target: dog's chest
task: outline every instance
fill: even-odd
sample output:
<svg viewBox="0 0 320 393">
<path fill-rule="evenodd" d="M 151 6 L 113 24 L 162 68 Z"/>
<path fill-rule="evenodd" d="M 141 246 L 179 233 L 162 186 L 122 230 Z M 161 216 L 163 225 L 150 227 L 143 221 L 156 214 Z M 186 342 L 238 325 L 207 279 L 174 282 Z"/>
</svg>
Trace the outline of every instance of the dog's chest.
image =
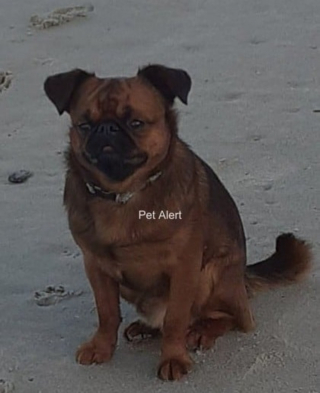
<svg viewBox="0 0 320 393">
<path fill-rule="evenodd" d="M 92 215 L 94 222 L 94 236 L 98 242 L 106 246 L 123 246 L 140 244 L 145 242 L 152 241 L 152 243 L 159 241 L 163 241 L 173 236 L 182 223 L 180 220 L 172 220 L 161 219 L 147 220 L 149 219 L 139 217 L 140 212 L 139 208 L 124 208 L 116 206 L 102 210 L 98 210 L 95 205 L 94 210 L 94 214 Z M 154 212 L 155 216 L 161 214 L 156 210 Z"/>
<path fill-rule="evenodd" d="M 167 280 L 163 272 L 163 265 L 164 265 L 160 250 L 158 254 L 152 255 L 150 252 L 150 247 L 143 246 L 113 247 L 107 248 L 105 252 L 105 256 L 98 259 L 99 267 L 106 273 L 117 281 L 120 285 L 137 293 L 148 291 L 155 292 L 162 291 L 161 288 L 163 288 Z"/>
</svg>

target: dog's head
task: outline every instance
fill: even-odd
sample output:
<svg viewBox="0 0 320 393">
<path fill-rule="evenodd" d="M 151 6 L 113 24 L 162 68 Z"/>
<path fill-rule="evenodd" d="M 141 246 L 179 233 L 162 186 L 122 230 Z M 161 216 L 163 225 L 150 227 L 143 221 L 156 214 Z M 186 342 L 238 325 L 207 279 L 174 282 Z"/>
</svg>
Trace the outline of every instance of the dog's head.
<svg viewBox="0 0 320 393">
<path fill-rule="evenodd" d="M 176 97 L 186 104 L 191 85 L 191 79 L 185 71 L 157 65 L 150 65 L 139 70 L 136 76 L 128 78 L 99 78 L 94 75 L 79 69 L 64 73 L 51 76 L 45 81 L 44 87 L 46 94 L 56 107 L 59 113 L 67 112 L 71 117 L 70 139 L 72 151 L 81 165 L 92 172 L 106 177 L 109 182 L 122 182 L 140 170 L 146 173 L 151 171 L 164 160 L 168 152 L 173 131 L 168 123 L 168 115 Z"/>
</svg>

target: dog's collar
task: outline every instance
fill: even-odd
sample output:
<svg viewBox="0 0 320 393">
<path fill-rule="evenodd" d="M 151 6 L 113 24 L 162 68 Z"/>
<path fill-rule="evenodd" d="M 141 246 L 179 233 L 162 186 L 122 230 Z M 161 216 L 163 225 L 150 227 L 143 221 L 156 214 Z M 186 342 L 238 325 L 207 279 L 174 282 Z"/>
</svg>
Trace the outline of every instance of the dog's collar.
<svg viewBox="0 0 320 393">
<path fill-rule="evenodd" d="M 120 204 L 124 204 L 128 202 L 137 192 L 141 191 L 147 187 L 147 186 L 155 181 L 162 175 L 162 174 L 161 170 L 155 174 L 149 177 L 148 179 L 142 187 L 136 191 L 130 192 L 121 193 L 117 193 L 112 191 L 108 191 L 104 190 L 100 187 L 92 183 L 88 182 L 85 183 L 86 186 L 89 193 L 93 196 L 95 196 L 103 198 Z"/>
</svg>

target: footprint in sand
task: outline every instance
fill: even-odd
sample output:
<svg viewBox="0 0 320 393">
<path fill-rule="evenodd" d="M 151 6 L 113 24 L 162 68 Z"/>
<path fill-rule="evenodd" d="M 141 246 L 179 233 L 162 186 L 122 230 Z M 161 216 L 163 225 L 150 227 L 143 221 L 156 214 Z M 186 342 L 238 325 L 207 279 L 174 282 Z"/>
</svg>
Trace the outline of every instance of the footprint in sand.
<svg viewBox="0 0 320 393">
<path fill-rule="evenodd" d="M 13 78 L 12 72 L 10 71 L 4 71 L 0 70 L 0 92 L 7 90 L 9 87 Z"/>
<path fill-rule="evenodd" d="M 51 66 L 55 61 L 55 59 L 51 58 L 34 58 L 35 59 L 33 61 L 37 64 L 43 65 L 47 65 Z"/>
<path fill-rule="evenodd" d="M 226 92 L 222 94 L 218 98 L 219 101 L 229 102 L 233 102 L 239 100 L 244 94 L 244 92 L 238 92 L 234 91 L 236 92 Z"/>
<path fill-rule="evenodd" d="M 44 290 L 40 291 L 36 291 L 34 295 L 34 299 L 37 305 L 42 306 L 47 306 L 54 305 L 64 300 L 66 300 L 75 297 L 81 296 L 83 292 L 81 291 L 70 291 L 66 290 L 63 286 L 49 286 Z"/>
<path fill-rule="evenodd" d="M 74 251 L 74 252 L 70 250 L 66 249 L 63 252 L 64 256 L 68 257 L 77 258 L 80 256 L 81 256 L 81 255 L 80 251 Z"/>
<path fill-rule="evenodd" d="M 0 379 L 0 393 L 9 393 L 14 391 L 14 387 L 13 383 L 6 381 L 2 379 Z"/>
<path fill-rule="evenodd" d="M 63 8 L 60 8 L 53 11 L 44 15 L 33 15 L 30 19 L 30 26 L 37 29 L 41 30 L 50 28 L 55 26 L 59 26 L 63 24 L 67 23 L 76 18 L 81 17 L 87 17 L 89 12 L 92 12 L 94 9 L 93 5 L 86 5 L 84 6 L 79 6 Z"/>
<path fill-rule="evenodd" d="M 262 44 L 266 42 L 266 40 L 258 37 L 254 37 L 250 39 L 249 42 L 250 44 L 254 45 L 258 45 Z"/>
</svg>

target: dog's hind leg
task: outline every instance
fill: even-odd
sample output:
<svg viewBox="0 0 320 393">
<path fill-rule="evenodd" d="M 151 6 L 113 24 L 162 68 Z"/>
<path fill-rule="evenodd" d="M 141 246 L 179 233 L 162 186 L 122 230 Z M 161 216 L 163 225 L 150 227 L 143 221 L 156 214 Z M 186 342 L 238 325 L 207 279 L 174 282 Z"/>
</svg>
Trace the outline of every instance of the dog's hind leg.
<svg viewBox="0 0 320 393">
<path fill-rule="evenodd" d="M 205 318 L 205 317 L 197 319 L 190 327 L 187 334 L 187 346 L 189 350 L 195 350 L 199 349 L 204 350 L 210 349 L 214 345 L 217 338 L 223 335 L 229 331 L 235 328 L 234 318 L 227 314 L 222 313 L 218 313 L 214 316 L 213 314 L 211 318 Z"/>
<path fill-rule="evenodd" d="M 149 326 L 145 323 L 143 321 L 137 320 L 125 328 L 124 333 L 124 337 L 125 337 L 127 341 L 133 341 L 138 338 L 139 339 L 155 338 L 161 335 L 160 329 L 151 327 Z"/>
<path fill-rule="evenodd" d="M 204 303 L 197 305 L 198 310 L 195 321 L 190 325 L 187 335 L 187 345 L 189 349 L 198 349 L 196 348 L 209 349 L 214 345 L 216 339 L 231 330 L 239 330 L 245 332 L 253 330 L 255 326 L 244 281 L 244 274 L 242 265 L 238 264 L 223 264 L 221 260 L 215 261 L 209 262 L 203 273 L 199 288 L 200 292 L 203 287 L 206 287 L 208 282 L 212 283 L 209 295 Z"/>
</svg>

